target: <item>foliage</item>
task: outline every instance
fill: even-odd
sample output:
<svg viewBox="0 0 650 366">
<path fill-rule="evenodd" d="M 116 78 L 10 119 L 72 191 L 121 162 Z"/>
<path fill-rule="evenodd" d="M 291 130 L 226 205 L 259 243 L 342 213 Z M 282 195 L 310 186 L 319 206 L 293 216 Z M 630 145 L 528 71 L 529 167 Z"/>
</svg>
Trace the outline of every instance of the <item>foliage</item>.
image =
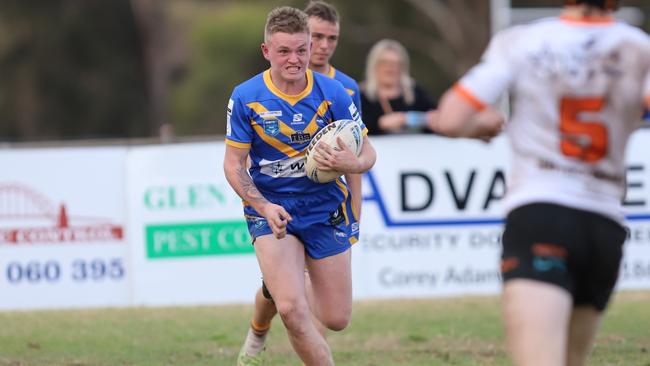
<svg viewBox="0 0 650 366">
<path fill-rule="evenodd" d="M 47 139 L 129 136 L 141 136 L 147 133 L 145 77 L 141 57 L 139 38 L 134 25 L 128 0 L 101 1 L 65 0 L 54 0 L 37 3 L 10 1 L 0 2 L 0 98 L 0 140 Z"/>
</svg>

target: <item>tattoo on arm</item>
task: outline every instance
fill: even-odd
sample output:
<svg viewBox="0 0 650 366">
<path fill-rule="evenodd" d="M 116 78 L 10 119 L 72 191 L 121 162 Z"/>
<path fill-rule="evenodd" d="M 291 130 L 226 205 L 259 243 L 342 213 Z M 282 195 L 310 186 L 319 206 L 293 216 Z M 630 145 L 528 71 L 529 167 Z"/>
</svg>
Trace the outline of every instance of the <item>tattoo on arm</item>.
<svg viewBox="0 0 650 366">
<path fill-rule="evenodd" d="M 250 202 L 266 202 L 267 200 L 261 194 L 254 184 L 245 167 L 243 166 L 237 169 L 237 178 L 241 187 L 244 199 Z"/>
</svg>

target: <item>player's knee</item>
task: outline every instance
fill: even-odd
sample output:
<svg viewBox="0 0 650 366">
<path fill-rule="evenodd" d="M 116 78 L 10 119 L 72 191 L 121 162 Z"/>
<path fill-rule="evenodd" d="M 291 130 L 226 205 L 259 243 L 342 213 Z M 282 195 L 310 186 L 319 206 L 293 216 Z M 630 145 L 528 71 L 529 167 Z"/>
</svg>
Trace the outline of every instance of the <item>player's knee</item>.
<svg viewBox="0 0 650 366">
<path fill-rule="evenodd" d="M 333 314 L 323 321 L 322 322 L 325 327 L 333 331 L 340 331 L 346 328 L 349 324 L 351 318 L 350 314 L 342 313 Z"/>
<path fill-rule="evenodd" d="M 285 324 L 288 328 L 297 327 L 304 322 L 304 318 L 308 318 L 309 309 L 307 304 L 299 301 L 290 301 L 286 301 L 276 302 L 276 307 L 279 314 Z"/>
</svg>

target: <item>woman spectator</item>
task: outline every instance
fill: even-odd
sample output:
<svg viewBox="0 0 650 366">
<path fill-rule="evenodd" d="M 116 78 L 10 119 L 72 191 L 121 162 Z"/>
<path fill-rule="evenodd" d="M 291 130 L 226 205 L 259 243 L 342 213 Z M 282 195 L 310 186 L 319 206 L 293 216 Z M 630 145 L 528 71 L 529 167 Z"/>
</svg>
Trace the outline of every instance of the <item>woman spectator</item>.
<svg viewBox="0 0 650 366">
<path fill-rule="evenodd" d="M 426 125 L 427 116 L 434 118 L 437 113 L 435 110 L 436 106 L 432 99 L 423 89 L 418 86 L 409 74 L 409 56 L 405 48 L 398 41 L 385 39 L 376 43 L 371 49 L 367 57 L 365 74 L 366 78 L 361 85 L 361 95 L 363 119 L 368 129 L 370 134 L 378 135 L 396 133 L 407 133 L 430 132 Z"/>
</svg>

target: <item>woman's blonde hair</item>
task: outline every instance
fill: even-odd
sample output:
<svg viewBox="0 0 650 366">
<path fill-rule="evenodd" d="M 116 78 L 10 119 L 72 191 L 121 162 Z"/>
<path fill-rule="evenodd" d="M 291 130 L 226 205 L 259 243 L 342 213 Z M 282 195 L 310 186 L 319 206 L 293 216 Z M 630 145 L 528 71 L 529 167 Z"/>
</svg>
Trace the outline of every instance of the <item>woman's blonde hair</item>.
<svg viewBox="0 0 650 366">
<path fill-rule="evenodd" d="M 368 54 L 366 61 L 366 65 L 364 86 L 364 90 L 367 98 L 372 101 L 378 100 L 378 83 L 376 73 L 376 67 L 381 57 L 385 51 L 391 51 L 395 52 L 399 55 L 401 63 L 401 72 L 400 81 L 403 97 L 407 105 L 413 104 L 415 100 L 414 91 L 414 84 L 413 80 L 410 76 L 410 58 L 404 46 L 397 41 L 390 39 L 384 39 L 377 42 L 371 49 Z"/>
</svg>

